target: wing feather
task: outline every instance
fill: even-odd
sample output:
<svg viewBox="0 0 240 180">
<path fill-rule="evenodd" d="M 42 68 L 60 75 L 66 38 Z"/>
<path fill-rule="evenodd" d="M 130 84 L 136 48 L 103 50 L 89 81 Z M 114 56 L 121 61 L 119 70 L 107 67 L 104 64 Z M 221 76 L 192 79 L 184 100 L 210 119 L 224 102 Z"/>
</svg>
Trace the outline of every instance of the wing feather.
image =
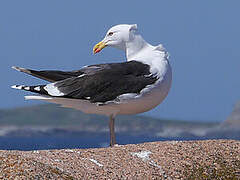
<svg viewBox="0 0 240 180">
<path fill-rule="evenodd" d="M 47 95 L 67 98 L 82 99 L 88 100 L 93 103 L 99 102 L 103 103 L 114 100 L 119 96 L 123 94 L 130 93 L 138 93 L 148 85 L 150 85 L 156 82 L 158 78 L 151 75 L 149 70 L 149 66 L 140 62 L 134 61 L 120 63 L 104 64 L 94 65 L 83 68 L 75 73 L 70 72 L 70 78 L 68 72 L 59 72 L 47 71 L 53 74 L 52 77 L 59 77 L 62 75 L 67 78 L 53 83 L 46 85 L 39 86 L 41 90 L 36 93 Z M 35 88 L 28 88 L 31 89 L 35 89 L 34 92 L 36 92 L 36 85 Z M 22 88 L 25 90 L 27 88 Z"/>
</svg>

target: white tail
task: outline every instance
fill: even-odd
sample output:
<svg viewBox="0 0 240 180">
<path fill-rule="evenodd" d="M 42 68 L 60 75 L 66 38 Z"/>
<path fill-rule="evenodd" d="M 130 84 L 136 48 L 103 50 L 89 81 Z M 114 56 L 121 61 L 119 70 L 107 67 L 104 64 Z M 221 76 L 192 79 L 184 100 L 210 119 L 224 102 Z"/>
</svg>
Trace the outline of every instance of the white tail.
<svg viewBox="0 0 240 180">
<path fill-rule="evenodd" d="M 53 99 L 51 97 L 43 96 L 25 96 L 25 98 L 24 96 L 25 100 L 48 100 Z"/>
</svg>

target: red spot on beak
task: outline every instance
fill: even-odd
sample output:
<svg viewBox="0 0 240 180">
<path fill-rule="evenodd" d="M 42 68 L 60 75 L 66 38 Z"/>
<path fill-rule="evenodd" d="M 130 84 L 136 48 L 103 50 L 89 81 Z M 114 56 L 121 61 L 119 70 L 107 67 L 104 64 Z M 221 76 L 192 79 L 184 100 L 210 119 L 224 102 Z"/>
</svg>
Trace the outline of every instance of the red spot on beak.
<svg viewBox="0 0 240 180">
<path fill-rule="evenodd" d="M 95 51 L 95 53 L 97 53 L 101 51 L 101 49 L 97 48 Z"/>
</svg>

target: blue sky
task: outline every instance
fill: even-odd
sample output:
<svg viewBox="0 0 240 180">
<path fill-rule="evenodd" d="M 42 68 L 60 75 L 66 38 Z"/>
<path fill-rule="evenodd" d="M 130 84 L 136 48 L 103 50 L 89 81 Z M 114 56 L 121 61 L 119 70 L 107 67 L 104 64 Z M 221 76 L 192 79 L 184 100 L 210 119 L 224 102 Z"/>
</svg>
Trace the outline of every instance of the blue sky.
<svg viewBox="0 0 240 180">
<path fill-rule="evenodd" d="M 22 97 L 28 93 L 9 89 L 12 84 L 40 84 L 45 82 L 17 72 L 9 68 L 13 65 L 36 69 L 59 69 L 66 70 L 79 69 L 82 65 L 125 61 L 124 52 L 111 48 L 107 48 L 97 55 L 92 54 L 92 46 L 102 39 L 109 28 L 114 25 L 124 23 L 137 23 L 140 32 L 146 41 L 154 45 L 161 43 L 165 46 L 171 55 L 171 62 L 173 69 L 173 86 L 166 100 L 156 108 L 146 114 L 151 116 L 172 119 L 204 121 L 223 121 L 228 116 L 237 100 L 240 100 L 240 45 L 240 18 L 240 1 L 213 0 L 191 1 L 162 1 L 108 1 L 46 0 L 37 1 L 27 0 L 1 0 L 0 5 L 0 35 L 1 97 L 0 108 L 8 108 L 38 104 L 36 101 L 25 101 Z"/>
</svg>

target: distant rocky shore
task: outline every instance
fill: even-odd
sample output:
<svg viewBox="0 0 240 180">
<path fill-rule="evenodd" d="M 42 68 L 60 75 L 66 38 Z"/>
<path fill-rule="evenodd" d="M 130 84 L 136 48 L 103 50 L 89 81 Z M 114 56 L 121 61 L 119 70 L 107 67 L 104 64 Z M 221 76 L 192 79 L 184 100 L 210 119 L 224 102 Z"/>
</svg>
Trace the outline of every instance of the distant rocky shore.
<svg viewBox="0 0 240 180">
<path fill-rule="evenodd" d="M 238 101 L 235 105 L 233 110 L 229 116 L 221 125 L 222 127 L 236 129 L 240 129 L 240 101 Z"/>
<path fill-rule="evenodd" d="M 240 179 L 240 141 L 230 140 L 208 140 L 204 141 L 171 141 L 157 142 L 138 144 L 121 145 L 111 148 L 81 149 L 42 150 L 40 151 L 0 151 L 0 179 L 127 179 L 125 178 L 134 179 L 199 179 Z"/>
<path fill-rule="evenodd" d="M 76 134 L 84 132 L 95 133 L 104 133 L 108 132 L 108 122 L 104 116 L 88 115 L 75 110 L 62 108 L 55 105 L 45 104 L 41 105 L 4 110 L 0 110 L 0 137 L 21 136 L 35 137 L 40 136 L 50 136 L 63 135 L 71 133 L 75 133 Z M 240 139 L 240 102 L 236 104 L 236 105 L 233 111 L 225 122 L 194 122 L 174 120 L 167 120 L 154 118 L 143 116 L 119 116 L 116 121 L 116 133 L 130 133 L 136 136 L 148 134 L 152 136 L 164 138 L 176 138 L 181 137 L 191 139 Z"/>
</svg>

